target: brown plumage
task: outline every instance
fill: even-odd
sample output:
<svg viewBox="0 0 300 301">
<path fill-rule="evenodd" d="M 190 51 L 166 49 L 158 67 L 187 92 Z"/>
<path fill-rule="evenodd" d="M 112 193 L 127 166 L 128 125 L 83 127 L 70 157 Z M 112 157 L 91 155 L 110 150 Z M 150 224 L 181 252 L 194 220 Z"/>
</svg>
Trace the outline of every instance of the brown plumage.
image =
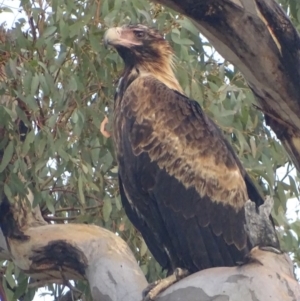
<svg viewBox="0 0 300 301">
<path fill-rule="evenodd" d="M 142 25 L 132 25 L 119 28 L 111 28 L 106 32 L 105 41 L 116 48 L 125 63 L 125 68 L 116 93 L 114 117 L 114 136 L 119 168 L 120 191 L 123 205 L 130 220 L 142 234 L 150 250 L 159 263 L 170 272 L 177 267 L 186 268 L 191 272 L 215 266 L 231 266 L 242 260 L 251 246 L 244 229 L 244 204 L 249 198 L 258 205 L 262 204 L 263 200 L 229 144 L 212 120 L 205 115 L 198 103 L 184 96 L 181 88 L 173 72 L 173 52 L 167 41 L 155 30 Z"/>
</svg>

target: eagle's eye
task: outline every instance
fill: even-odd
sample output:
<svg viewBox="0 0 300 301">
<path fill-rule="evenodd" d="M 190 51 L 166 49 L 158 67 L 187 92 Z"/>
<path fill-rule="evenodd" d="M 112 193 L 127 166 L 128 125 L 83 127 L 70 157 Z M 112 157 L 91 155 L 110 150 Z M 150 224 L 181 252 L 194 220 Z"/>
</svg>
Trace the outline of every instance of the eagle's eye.
<svg viewBox="0 0 300 301">
<path fill-rule="evenodd" d="M 137 38 L 143 38 L 145 36 L 145 32 L 144 31 L 136 30 L 135 29 L 134 34 Z"/>
</svg>

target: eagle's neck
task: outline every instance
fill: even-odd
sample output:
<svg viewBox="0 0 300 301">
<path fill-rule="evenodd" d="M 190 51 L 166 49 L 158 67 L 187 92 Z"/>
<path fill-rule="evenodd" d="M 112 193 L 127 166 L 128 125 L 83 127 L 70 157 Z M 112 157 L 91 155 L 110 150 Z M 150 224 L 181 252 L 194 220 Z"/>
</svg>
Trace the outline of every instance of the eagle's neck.
<svg viewBox="0 0 300 301">
<path fill-rule="evenodd" d="M 125 67 L 124 71 L 119 81 L 116 93 L 116 102 L 121 101 L 123 95 L 127 88 L 137 77 L 146 76 L 152 76 L 163 83 L 168 87 L 181 93 L 184 94 L 182 89 L 178 81 L 175 76 L 172 66 L 173 66 L 172 61 L 168 61 L 166 64 L 163 60 L 158 62 L 145 62 Z"/>
<path fill-rule="evenodd" d="M 137 62 L 126 66 L 126 62 L 124 71 L 122 75 L 122 79 L 119 83 L 119 87 L 118 88 L 120 96 L 122 96 L 124 92 L 133 80 L 140 76 L 152 76 L 166 85 L 166 86 L 183 94 L 183 91 L 174 73 L 173 68 L 173 54 L 167 54 L 163 56 L 158 60 L 145 60 Z"/>
<path fill-rule="evenodd" d="M 117 100 L 121 101 L 121 100 L 123 97 L 123 95 L 129 85 L 140 75 L 138 70 L 136 68 L 132 67 L 133 68 L 125 68 L 124 72 L 123 73 L 118 82 L 118 85 L 116 91 L 115 101 Z"/>
<path fill-rule="evenodd" d="M 171 64 L 167 64 L 163 62 L 150 62 L 152 63 L 138 65 L 136 68 L 139 70 L 140 76 L 148 76 L 150 75 L 154 77 L 166 85 L 166 86 L 183 94 L 183 91 L 175 75 Z"/>
</svg>

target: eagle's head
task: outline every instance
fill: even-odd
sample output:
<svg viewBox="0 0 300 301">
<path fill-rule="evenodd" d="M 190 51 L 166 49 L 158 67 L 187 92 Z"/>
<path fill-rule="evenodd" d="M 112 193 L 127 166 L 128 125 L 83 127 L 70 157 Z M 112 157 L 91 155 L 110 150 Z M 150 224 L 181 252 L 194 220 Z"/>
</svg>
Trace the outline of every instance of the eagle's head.
<svg viewBox="0 0 300 301">
<path fill-rule="evenodd" d="M 106 31 L 104 38 L 105 43 L 114 47 L 118 52 L 126 65 L 134 66 L 148 62 L 170 60 L 173 56 L 173 51 L 169 44 L 164 38 L 156 29 L 148 27 L 144 25 L 139 24 L 137 25 L 127 25 L 120 27 L 111 28 Z"/>
<path fill-rule="evenodd" d="M 135 25 L 127 25 L 120 27 L 116 27 L 108 29 L 105 34 L 104 39 L 105 44 L 113 46 L 122 58 L 125 64 L 125 69 L 135 69 L 142 73 L 150 73 L 171 88 L 182 92 L 181 88 L 174 74 L 173 69 L 174 54 L 170 45 L 159 32 L 158 30 L 139 24 Z"/>
</svg>

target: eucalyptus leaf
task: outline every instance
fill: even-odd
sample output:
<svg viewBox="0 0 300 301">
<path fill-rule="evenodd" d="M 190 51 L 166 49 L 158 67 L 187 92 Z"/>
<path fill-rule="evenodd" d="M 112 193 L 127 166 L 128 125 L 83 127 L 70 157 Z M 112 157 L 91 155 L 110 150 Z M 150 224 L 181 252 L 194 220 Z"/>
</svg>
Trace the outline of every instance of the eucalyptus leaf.
<svg viewBox="0 0 300 301">
<path fill-rule="evenodd" d="M 0 164 L 0 172 L 4 172 L 3 171 L 7 166 L 10 162 L 12 158 L 14 151 L 14 146 L 13 141 L 10 141 L 6 148 L 5 148 L 2 160 Z"/>
</svg>

